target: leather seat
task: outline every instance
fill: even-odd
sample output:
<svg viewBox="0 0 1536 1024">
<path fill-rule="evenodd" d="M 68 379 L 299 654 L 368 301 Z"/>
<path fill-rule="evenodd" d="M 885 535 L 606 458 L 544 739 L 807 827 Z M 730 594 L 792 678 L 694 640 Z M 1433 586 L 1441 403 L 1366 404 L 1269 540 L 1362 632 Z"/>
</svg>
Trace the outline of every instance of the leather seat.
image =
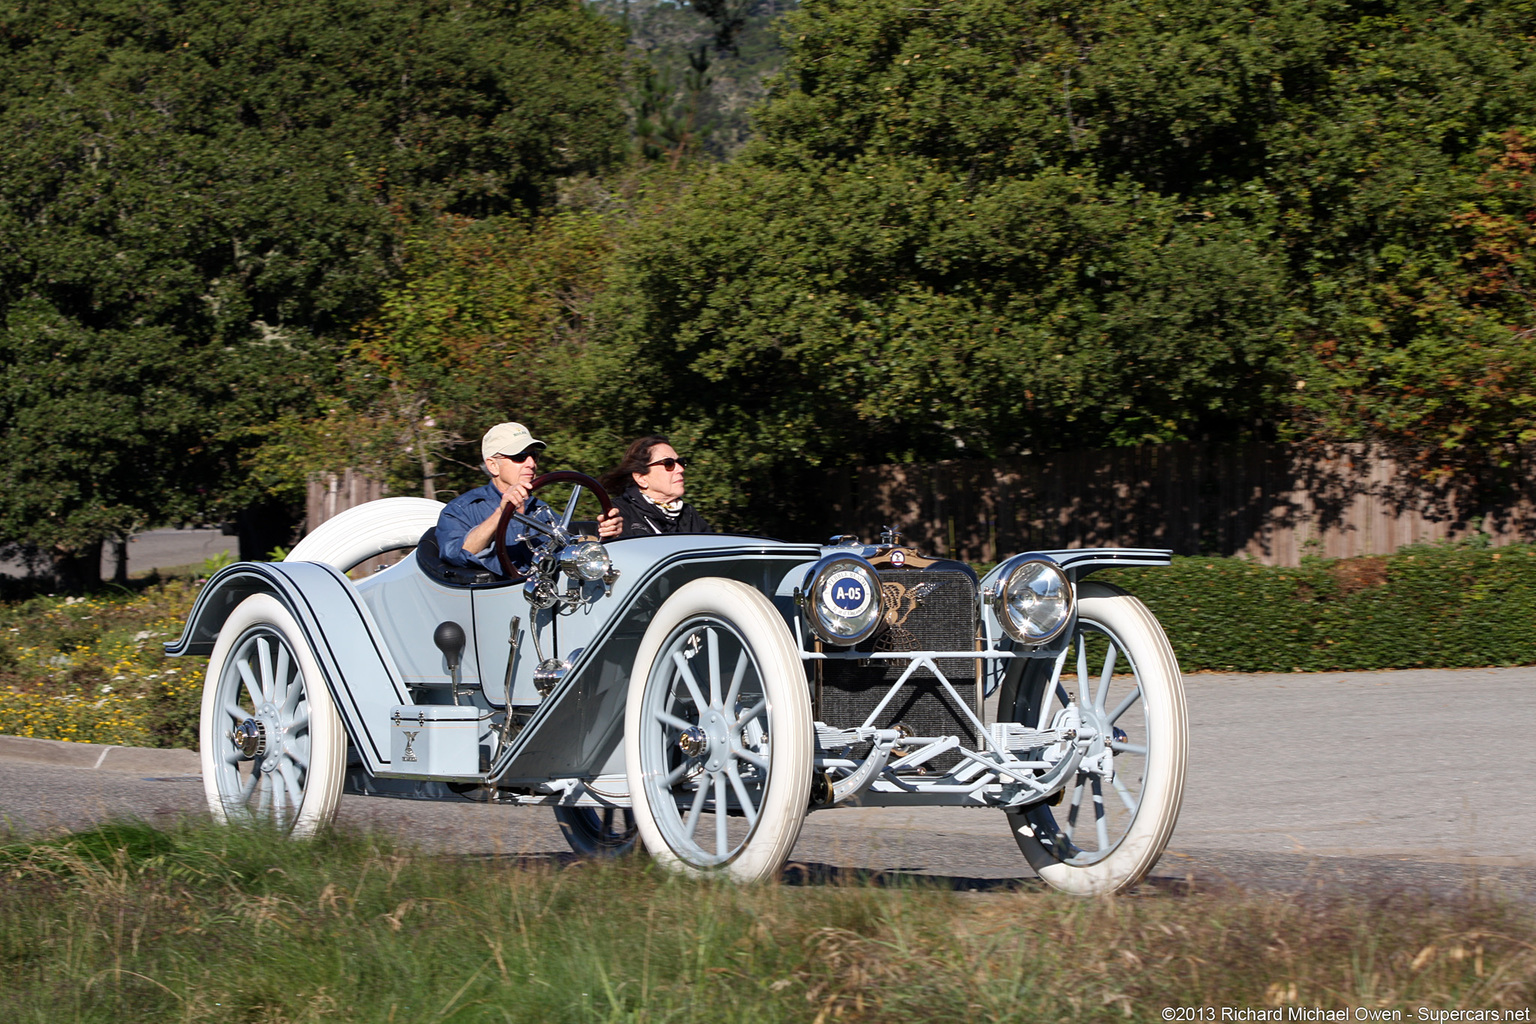
<svg viewBox="0 0 1536 1024">
<path fill-rule="evenodd" d="M 436 527 L 427 530 L 420 539 L 416 548 L 416 559 L 423 572 L 429 577 L 448 586 L 467 587 L 506 585 L 512 582 L 483 569 L 474 570 L 447 562 L 442 559 L 436 535 Z"/>
</svg>

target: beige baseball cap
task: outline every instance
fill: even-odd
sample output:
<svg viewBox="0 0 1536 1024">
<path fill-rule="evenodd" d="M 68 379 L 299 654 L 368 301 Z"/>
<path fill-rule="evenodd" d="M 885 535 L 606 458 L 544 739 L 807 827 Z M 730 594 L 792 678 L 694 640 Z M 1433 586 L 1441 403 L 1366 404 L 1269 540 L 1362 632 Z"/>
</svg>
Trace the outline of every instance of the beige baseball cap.
<svg viewBox="0 0 1536 1024">
<path fill-rule="evenodd" d="M 482 456 L 485 461 L 498 454 L 516 455 L 533 446 L 542 450 L 547 447 L 546 443 L 532 437 L 530 432 L 523 424 L 515 422 L 504 422 L 491 427 L 484 435 L 482 441 Z"/>
</svg>

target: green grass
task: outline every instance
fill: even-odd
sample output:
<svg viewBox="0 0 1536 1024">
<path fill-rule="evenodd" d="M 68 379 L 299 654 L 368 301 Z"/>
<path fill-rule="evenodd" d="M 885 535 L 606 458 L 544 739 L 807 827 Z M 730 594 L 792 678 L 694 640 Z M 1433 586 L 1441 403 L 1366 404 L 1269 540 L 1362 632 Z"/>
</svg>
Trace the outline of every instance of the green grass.
<svg viewBox="0 0 1536 1024">
<path fill-rule="evenodd" d="M 829 885 L 744 887 L 672 877 L 640 861 L 559 868 L 421 854 L 374 836 L 336 834 L 292 843 L 268 833 L 189 825 L 167 831 L 121 822 L 85 833 L 0 848 L 0 1020 L 16 1022 L 571 1021 L 907 1021 L 1158 1020 L 1163 1006 L 1527 1007 L 1536 995 L 1536 923 L 1528 908 L 1470 894 L 1455 900 L 1399 895 L 1343 900 L 1155 892 L 1088 902 L 1041 891 L 971 894 L 913 886 Z"/>
</svg>

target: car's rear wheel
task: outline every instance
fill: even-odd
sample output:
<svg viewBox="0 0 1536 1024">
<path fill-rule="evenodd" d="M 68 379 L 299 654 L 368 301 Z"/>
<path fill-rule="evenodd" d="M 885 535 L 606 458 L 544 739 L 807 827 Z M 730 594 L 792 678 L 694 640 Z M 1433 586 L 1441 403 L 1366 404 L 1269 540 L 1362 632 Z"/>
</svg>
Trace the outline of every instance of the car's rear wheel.
<svg viewBox="0 0 1536 1024">
<path fill-rule="evenodd" d="M 1009 823 L 1022 853 L 1044 881 L 1061 890 L 1086 895 L 1120 891 L 1140 881 L 1157 862 L 1174 830 L 1182 797 L 1188 741 L 1187 715 L 1181 677 L 1175 656 L 1158 622 L 1140 601 L 1116 587 L 1088 582 L 1079 587 L 1078 622 L 1062 673 L 1056 679 L 1049 659 L 1030 662 L 1015 701 L 1014 720 L 1031 727 L 1049 728 L 1068 703 L 1073 704 L 1086 731 L 1096 736 L 1058 806 L 1037 804 L 1009 814 Z"/>
<path fill-rule="evenodd" d="M 796 647 L 779 613 L 762 594 L 740 582 L 710 577 L 685 584 L 663 604 L 648 628 L 634 664 L 626 712 L 625 752 L 630 794 L 641 839 L 659 864 L 698 874 L 725 874 L 746 882 L 777 877 L 797 840 L 808 804 L 813 764 L 813 730 L 808 690 Z"/>
<path fill-rule="evenodd" d="M 346 757 L 344 728 L 313 653 L 295 619 L 277 599 L 263 594 L 251 596 L 237 606 L 223 625 L 209 661 L 200 717 L 200 754 L 206 795 L 213 818 L 222 823 L 265 821 L 296 835 L 308 835 L 332 820 L 339 805 Z"/>
</svg>

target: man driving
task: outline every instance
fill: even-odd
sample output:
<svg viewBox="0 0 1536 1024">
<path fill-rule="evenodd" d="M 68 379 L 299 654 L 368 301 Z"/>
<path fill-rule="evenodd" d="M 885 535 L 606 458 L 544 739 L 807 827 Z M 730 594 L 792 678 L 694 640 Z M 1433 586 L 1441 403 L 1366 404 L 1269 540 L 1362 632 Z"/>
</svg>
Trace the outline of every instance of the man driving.
<svg viewBox="0 0 1536 1024">
<path fill-rule="evenodd" d="M 474 570 L 484 569 L 498 576 L 505 575 L 495 555 L 493 542 L 496 524 L 504 505 L 511 505 L 525 516 L 554 526 L 561 517 L 544 502 L 529 495 L 536 474 L 539 453 L 546 448 L 546 443 L 534 438 L 522 423 L 506 422 L 491 427 L 482 438 L 483 466 L 492 481 L 453 500 L 441 512 L 436 530 L 440 554 L 444 561 Z M 521 570 L 531 565 L 532 553 L 524 538 L 524 527 L 513 519 L 508 526 L 509 558 Z M 606 539 L 618 536 L 624 526 L 618 508 L 613 508 L 599 520 L 599 536 Z"/>
</svg>

